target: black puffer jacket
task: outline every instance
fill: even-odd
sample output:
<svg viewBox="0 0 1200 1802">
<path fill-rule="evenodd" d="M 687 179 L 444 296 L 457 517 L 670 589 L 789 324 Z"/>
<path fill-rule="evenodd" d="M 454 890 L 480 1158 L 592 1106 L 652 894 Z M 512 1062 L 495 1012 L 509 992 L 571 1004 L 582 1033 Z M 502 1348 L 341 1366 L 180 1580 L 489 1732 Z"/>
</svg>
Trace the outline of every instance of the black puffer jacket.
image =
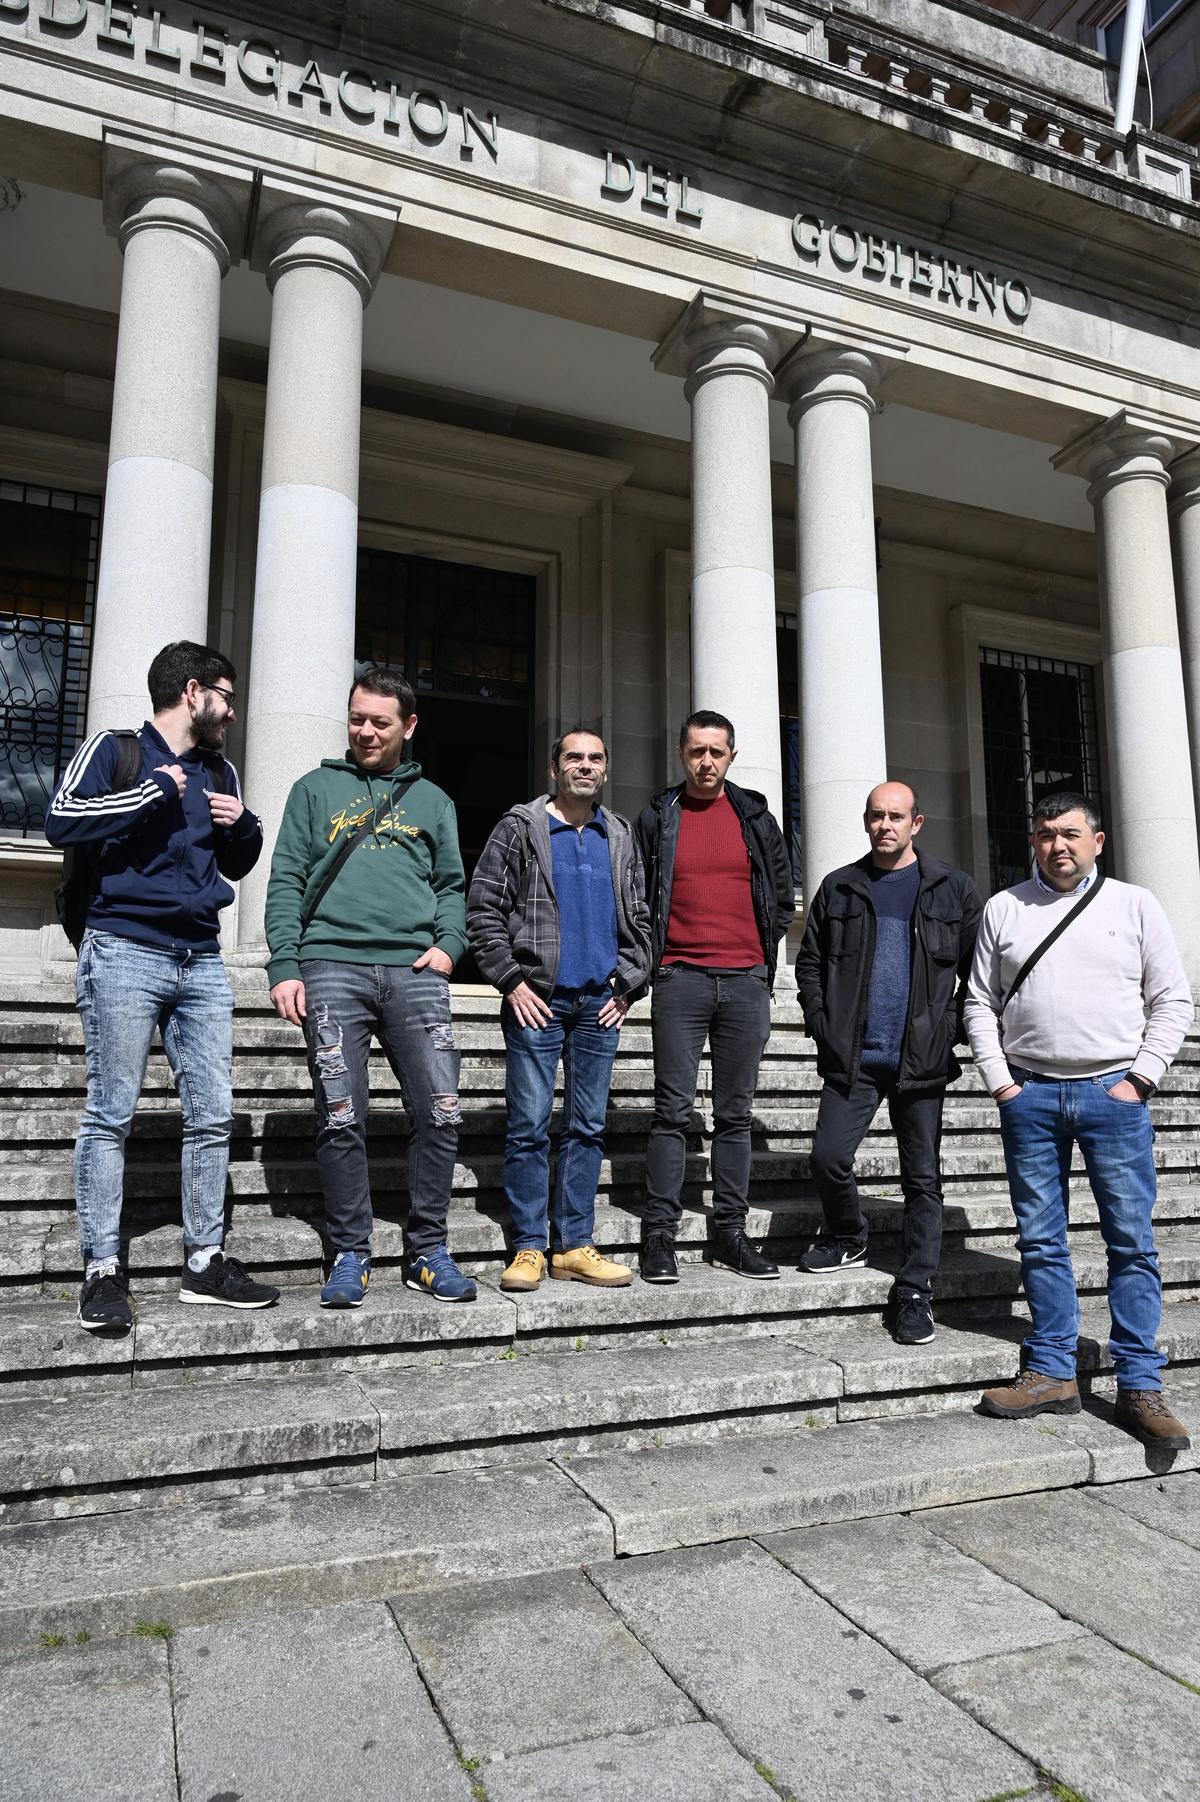
<svg viewBox="0 0 1200 1802">
<path fill-rule="evenodd" d="M 741 788 L 727 780 L 723 788 L 739 818 L 751 865 L 751 886 L 755 917 L 762 945 L 769 986 L 773 986 L 777 966 L 778 943 L 796 915 L 794 883 L 783 835 L 762 794 Z M 646 894 L 650 915 L 652 967 L 656 970 L 661 960 L 669 921 L 680 812 L 678 801 L 685 787 L 682 783 L 657 794 L 638 817 L 634 830 L 644 869 Z"/>
<path fill-rule="evenodd" d="M 918 851 L 920 881 L 913 919 L 913 949 L 908 1012 L 896 1086 L 915 1090 L 940 1086 L 956 1078 L 961 1069 L 951 1047 L 962 1038 L 962 1008 L 983 903 L 968 875 Z M 839 1083 L 852 1083 L 858 1071 L 877 931 L 868 856 L 825 877 L 808 911 L 804 936 L 794 967 L 807 1033 L 817 1042 L 819 1075 Z"/>
</svg>

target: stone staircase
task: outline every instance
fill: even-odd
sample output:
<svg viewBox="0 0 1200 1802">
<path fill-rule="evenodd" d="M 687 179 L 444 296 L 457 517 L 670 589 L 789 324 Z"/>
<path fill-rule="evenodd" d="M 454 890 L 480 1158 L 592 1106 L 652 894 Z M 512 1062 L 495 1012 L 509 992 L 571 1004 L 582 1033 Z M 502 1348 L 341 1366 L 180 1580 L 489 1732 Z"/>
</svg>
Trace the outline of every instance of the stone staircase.
<svg viewBox="0 0 1200 1802">
<path fill-rule="evenodd" d="M 261 974 L 236 970 L 235 1127 L 229 1186 L 229 1248 L 284 1290 L 277 1308 L 239 1315 L 177 1304 L 179 1116 L 163 1054 L 153 1053 L 126 1167 L 135 1332 L 120 1341 L 88 1337 L 74 1320 L 79 1270 L 69 1165 L 83 1090 L 82 1042 L 70 984 L 58 979 L 0 989 L 0 1647 L 61 1629 L 121 1630 L 152 1607 L 177 1620 L 212 1618 L 206 1609 L 320 1600 L 481 1574 L 526 1571 L 692 1539 L 1146 1473 L 1148 1455 L 1107 1419 L 1105 1256 L 1082 1171 L 1072 1218 L 1073 1252 L 1084 1308 L 1080 1361 L 1094 1399 L 1078 1420 L 1013 1426 L 970 1414 L 980 1386 L 1014 1371 L 1024 1315 L 993 1107 L 969 1067 L 948 1100 L 943 1150 L 947 1227 L 932 1345 L 900 1349 L 880 1325 L 902 1219 L 895 1147 L 882 1116 L 858 1159 L 873 1224 L 869 1265 L 821 1279 L 795 1269 L 820 1220 L 806 1165 L 819 1085 L 794 998 L 779 1000 L 756 1107 L 750 1230 L 784 1266 L 779 1283 L 750 1283 L 704 1263 L 707 1116 L 702 1088 L 689 1155 L 680 1285 L 609 1292 L 547 1281 L 535 1295 L 504 1296 L 496 1286 L 506 1240 L 502 1189 L 503 1068 L 494 996 L 456 995 L 464 1115 L 450 1224 L 450 1245 L 481 1282 L 476 1304 L 449 1308 L 406 1289 L 399 1275 L 406 1125 L 394 1078 L 378 1056 L 370 1133 L 377 1226 L 369 1303 L 351 1315 L 317 1308 L 322 1253 L 308 1078 L 297 1033 L 269 1013 Z M 1191 1038 L 1154 1104 L 1161 1189 L 1157 1219 L 1166 1298 L 1163 1333 L 1177 1406 L 1200 1400 L 1200 1038 Z M 597 1241 L 612 1255 L 635 1262 L 643 1150 L 653 1087 L 646 1005 L 622 1030 L 597 1218 Z"/>
</svg>

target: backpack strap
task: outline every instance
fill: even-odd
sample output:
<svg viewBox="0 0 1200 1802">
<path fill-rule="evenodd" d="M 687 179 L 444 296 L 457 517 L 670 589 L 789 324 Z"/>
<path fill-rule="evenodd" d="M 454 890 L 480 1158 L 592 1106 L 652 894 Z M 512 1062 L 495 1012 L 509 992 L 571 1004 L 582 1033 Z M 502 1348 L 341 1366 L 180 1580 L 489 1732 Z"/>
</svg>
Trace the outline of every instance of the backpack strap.
<svg viewBox="0 0 1200 1802">
<path fill-rule="evenodd" d="M 114 729 L 111 735 L 117 740 L 118 752 L 111 792 L 121 792 L 137 786 L 140 781 L 143 762 L 143 749 L 137 732 L 129 729 Z"/>
<path fill-rule="evenodd" d="M 201 752 L 201 760 L 212 782 L 214 791 L 223 794 L 229 792 L 228 765 L 224 757 L 218 752 Z"/>
<path fill-rule="evenodd" d="M 1104 872 L 1097 870 L 1095 880 L 1083 898 L 1058 923 L 1055 927 L 1035 948 L 1021 967 L 1000 1009 L 1001 1015 L 1006 1010 L 1033 969 L 1050 948 L 1077 919 L 1097 895 L 1105 880 Z"/>
</svg>

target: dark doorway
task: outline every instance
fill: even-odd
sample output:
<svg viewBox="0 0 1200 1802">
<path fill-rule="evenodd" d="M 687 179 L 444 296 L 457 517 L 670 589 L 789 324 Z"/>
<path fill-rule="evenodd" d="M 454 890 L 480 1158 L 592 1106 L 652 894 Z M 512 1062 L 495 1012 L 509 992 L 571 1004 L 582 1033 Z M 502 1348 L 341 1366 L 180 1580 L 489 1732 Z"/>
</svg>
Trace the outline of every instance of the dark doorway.
<svg viewBox="0 0 1200 1802">
<path fill-rule="evenodd" d="M 1043 796 L 1056 790 L 1074 790 L 1099 801 L 1097 741 L 1093 671 L 1089 665 L 981 647 L 980 667 L 989 857 L 989 880 L 992 893 L 1027 879 L 1033 866 L 1028 834 L 1032 809 Z"/>
<path fill-rule="evenodd" d="M 359 547 L 355 657 L 359 666 L 370 662 L 404 672 L 416 693 L 419 721 L 411 748 L 425 775 L 444 789 L 455 803 L 467 882 L 497 818 L 513 803 L 530 797 L 530 694 L 534 656 L 536 580 L 530 575 L 363 547 Z M 456 981 L 480 980 L 469 956 L 455 970 Z"/>
</svg>

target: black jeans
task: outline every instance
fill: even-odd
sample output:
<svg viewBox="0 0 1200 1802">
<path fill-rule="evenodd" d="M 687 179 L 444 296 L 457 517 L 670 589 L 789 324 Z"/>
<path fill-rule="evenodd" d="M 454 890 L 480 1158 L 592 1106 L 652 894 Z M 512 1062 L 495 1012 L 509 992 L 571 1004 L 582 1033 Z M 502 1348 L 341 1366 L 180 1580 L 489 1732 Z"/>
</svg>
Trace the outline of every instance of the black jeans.
<svg viewBox="0 0 1200 1802">
<path fill-rule="evenodd" d="M 448 979 L 434 970 L 313 960 L 300 965 L 306 993 L 306 1036 L 317 1111 L 316 1157 L 325 1203 L 327 1236 L 333 1251 L 369 1252 L 373 1221 L 365 1130 L 369 1103 L 368 1062 L 372 1035 L 376 1035 L 398 1080 L 411 1129 L 408 1160 L 409 1202 L 403 1249 L 410 1260 L 445 1243 L 461 1116 L 458 1092 L 460 1057 L 453 1034 Z"/>
<path fill-rule="evenodd" d="M 718 1235 L 742 1230 L 748 1209 L 752 1108 L 762 1052 L 771 1034 L 770 999 L 765 970 L 716 974 L 691 966 L 665 965 L 656 972 L 652 1004 L 655 1105 L 647 1149 L 647 1203 L 643 1231 L 674 1231 L 680 1218 L 686 1154 L 686 1134 L 695 1105 L 699 1064 L 706 1037 L 710 1043 L 714 1124 L 711 1152 L 714 1227 Z"/>
<path fill-rule="evenodd" d="M 893 1071 L 861 1069 L 850 1089 L 827 1082 L 822 1089 L 811 1153 L 811 1172 L 824 1209 L 827 1231 L 834 1238 L 863 1246 L 869 1237 L 853 1169 L 855 1155 L 882 1100 L 886 1099 L 899 1151 L 901 1185 L 904 1196 L 903 1259 L 896 1281 L 897 1289 L 930 1299 L 941 1246 L 943 1203 L 939 1163 L 944 1088 L 914 1093 L 898 1092 Z"/>
</svg>

